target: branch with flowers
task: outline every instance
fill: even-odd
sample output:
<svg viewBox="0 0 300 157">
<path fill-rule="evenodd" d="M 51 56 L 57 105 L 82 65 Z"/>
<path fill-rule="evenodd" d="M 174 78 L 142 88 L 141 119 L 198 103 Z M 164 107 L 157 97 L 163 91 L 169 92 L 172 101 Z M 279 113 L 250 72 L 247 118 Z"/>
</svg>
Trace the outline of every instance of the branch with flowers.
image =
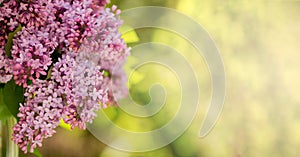
<svg viewBox="0 0 300 157">
<path fill-rule="evenodd" d="M 42 146 L 43 139 L 50 137 L 55 133 L 55 129 L 62 120 L 73 128 L 86 129 L 86 123 L 91 123 L 96 116 L 97 110 L 116 104 L 116 98 L 126 96 L 127 92 L 125 84 L 127 78 L 122 68 L 130 51 L 118 30 L 122 23 L 119 17 L 120 12 L 115 5 L 111 8 L 105 7 L 109 0 L 4 0 L 0 1 L 0 116 L 0 121 L 6 121 L 12 114 L 17 118 L 17 122 L 13 127 L 12 139 L 24 153 L 33 152 L 37 146 Z"/>
</svg>

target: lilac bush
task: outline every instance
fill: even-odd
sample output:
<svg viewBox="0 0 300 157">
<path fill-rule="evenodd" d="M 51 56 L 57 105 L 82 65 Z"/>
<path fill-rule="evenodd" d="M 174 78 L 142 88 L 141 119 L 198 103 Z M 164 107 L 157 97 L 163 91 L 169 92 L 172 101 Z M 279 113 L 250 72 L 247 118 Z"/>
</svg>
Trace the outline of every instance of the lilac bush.
<svg viewBox="0 0 300 157">
<path fill-rule="evenodd" d="M 42 146 L 43 139 L 50 137 L 55 133 L 55 129 L 59 124 L 61 119 L 73 128 L 77 127 L 81 129 L 86 129 L 86 123 L 91 123 L 96 116 L 96 111 L 102 108 L 116 104 L 116 97 L 123 97 L 127 95 L 127 90 L 125 84 L 127 80 L 125 73 L 122 69 L 130 50 L 126 45 L 118 30 L 122 23 L 119 17 L 120 11 L 114 6 L 111 8 L 104 7 L 110 2 L 107 0 L 3 0 L 0 3 L 0 83 L 6 83 L 13 79 L 16 85 L 22 86 L 25 90 L 25 101 L 19 105 L 18 122 L 14 127 L 13 141 L 26 153 L 29 146 L 31 153 L 38 146 Z M 15 32 L 12 42 L 12 46 L 8 52 L 6 48 L 9 38 L 9 33 Z"/>
</svg>

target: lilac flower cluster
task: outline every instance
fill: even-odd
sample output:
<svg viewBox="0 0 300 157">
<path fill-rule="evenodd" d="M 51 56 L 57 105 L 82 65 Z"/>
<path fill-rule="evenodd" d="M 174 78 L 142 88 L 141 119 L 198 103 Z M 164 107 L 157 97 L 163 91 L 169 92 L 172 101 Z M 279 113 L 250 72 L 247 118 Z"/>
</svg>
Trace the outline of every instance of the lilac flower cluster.
<svg viewBox="0 0 300 157">
<path fill-rule="evenodd" d="M 42 142 L 43 138 L 51 137 L 55 133 L 55 129 L 58 125 L 59 121 L 62 116 L 64 106 L 63 105 L 63 99 L 57 93 L 57 86 L 54 81 L 38 80 L 35 85 L 28 86 L 25 96 L 27 97 L 26 102 L 20 106 L 19 112 L 17 116 L 20 118 L 18 123 L 13 127 L 14 134 L 13 139 L 20 147 L 22 151 L 27 152 L 27 146 L 30 145 L 30 150 L 32 153 L 36 146 L 42 146 Z"/>
<path fill-rule="evenodd" d="M 58 44 L 55 39 L 55 36 L 51 36 L 51 28 L 47 28 L 52 25 L 47 25 L 47 27 L 43 27 L 39 30 L 36 30 L 35 27 L 24 28 L 16 34 L 16 38 L 13 42 L 12 52 L 12 57 L 15 58 L 12 62 L 14 66 L 13 67 L 13 73 L 16 84 L 24 86 L 22 87 L 27 87 L 27 81 L 28 79 L 35 83 L 35 78 L 39 78 L 41 74 L 42 75 L 47 75 L 48 67 L 52 64 L 51 55 Z"/>
<path fill-rule="evenodd" d="M 5 49 L 0 47 L 0 62 L 1 60 L 0 65 L 0 81 L 1 83 L 5 83 L 9 81 L 10 79 L 11 81 L 12 75 L 12 69 L 10 65 L 10 61 L 6 55 L 4 50 Z"/>
<path fill-rule="evenodd" d="M 130 51 L 123 40 L 118 30 L 122 22 L 119 18 L 120 11 L 114 6 L 110 9 L 104 7 L 110 1 L 106 0 L 33 0 L 29 1 L 25 0 L 5 0 L 0 2 L 0 9 L 2 14 L 0 16 L 0 83 L 5 83 L 13 78 L 16 84 L 22 86 L 26 89 L 25 96 L 25 102 L 20 105 L 18 117 L 19 121 L 14 127 L 13 139 L 26 154 L 28 146 L 31 153 L 37 146 L 41 146 L 44 139 L 52 136 L 61 119 L 70 124 L 72 128 L 78 127 L 81 129 L 86 129 L 86 122 L 91 123 L 96 116 L 96 111 L 107 106 L 116 104 L 116 98 L 126 96 L 127 92 L 125 84 L 127 78 L 122 68 Z M 10 51 L 11 55 L 8 57 L 4 48 L 8 40 L 8 34 L 16 30 L 17 26 L 22 28 L 13 36 L 13 44 Z"/>
</svg>

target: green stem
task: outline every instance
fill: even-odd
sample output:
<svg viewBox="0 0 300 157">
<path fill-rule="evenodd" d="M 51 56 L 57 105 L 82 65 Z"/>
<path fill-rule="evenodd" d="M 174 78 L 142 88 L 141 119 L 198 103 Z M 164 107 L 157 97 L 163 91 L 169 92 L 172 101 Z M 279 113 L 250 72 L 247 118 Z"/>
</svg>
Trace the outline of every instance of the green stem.
<svg viewBox="0 0 300 157">
<path fill-rule="evenodd" d="M 7 121 L 7 123 L 8 137 L 7 142 L 6 157 L 18 157 L 19 155 L 19 149 L 17 145 L 12 141 L 13 129 L 12 131 L 13 126 L 17 123 L 17 121 L 14 117 L 10 117 Z"/>
<path fill-rule="evenodd" d="M 2 125 L 2 121 L 0 119 L 0 156 L 3 156 L 3 149 L 4 151 L 3 146 L 3 142 L 2 144 L 3 140 L 3 136 L 4 138 L 3 134 L 3 130 L 1 129 L 3 129 Z"/>
</svg>

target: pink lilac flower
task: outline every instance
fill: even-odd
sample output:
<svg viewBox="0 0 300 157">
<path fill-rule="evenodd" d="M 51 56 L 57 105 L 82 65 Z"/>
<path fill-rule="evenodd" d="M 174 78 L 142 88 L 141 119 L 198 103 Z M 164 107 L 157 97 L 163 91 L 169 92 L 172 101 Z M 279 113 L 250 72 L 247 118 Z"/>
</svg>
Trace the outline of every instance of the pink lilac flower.
<svg viewBox="0 0 300 157">
<path fill-rule="evenodd" d="M 112 76 L 113 75 L 111 87 L 110 88 L 113 94 L 113 98 L 115 102 L 118 98 L 119 99 L 126 97 L 128 94 L 128 86 L 127 88 L 126 84 L 128 81 L 125 71 L 121 68 L 123 67 L 116 67 L 115 71 L 114 69 Z"/>
<path fill-rule="evenodd" d="M 83 2 L 74 1 L 72 5 L 69 5 L 61 18 L 62 18 L 61 31 L 65 33 L 65 35 L 62 39 L 66 46 L 74 50 L 77 50 L 80 46 L 84 38 L 91 35 L 91 28 L 93 25 L 94 15 L 92 14 L 93 10 L 87 6 L 82 3 Z"/>
<path fill-rule="evenodd" d="M 13 46 L 11 51 L 13 59 L 13 73 L 15 82 L 19 85 L 23 85 L 23 87 L 27 87 L 27 81 L 30 80 L 34 82 L 42 75 L 47 75 L 48 68 L 52 63 L 50 55 L 52 54 L 56 46 L 58 45 L 55 38 L 51 36 L 51 27 L 43 27 L 38 31 L 34 26 L 29 28 L 24 28 L 18 32 L 13 42 Z"/>
<path fill-rule="evenodd" d="M 4 49 L 5 48 L 0 46 L 0 83 L 7 83 L 10 79 L 11 81 L 12 75 L 12 70 L 9 58 L 6 55 Z"/>
<path fill-rule="evenodd" d="M 55 18 L 54 14 L 56 10 L 55 11 L 53 7 L 51 2 L 50 4 L 48 0 L 33 0 L 29 1 L 23 0 L 18 3 L 18 14 L 17 18 L 18 22 L 24 26 L 28 27 L 32 27 L 33 26 L 37 28 L 44 26 L 47 24 L 47 21 L 53 21 Z"/>
<path fill-rule="evenodd" d="M 69 51 L 68 55 L 63 55 L 54 66 L 52 70 L 52 74 L 51 78 L 58 86 L 58 90 L 63 97 L 64 107 L 63 114 L 64 116 L 62 117 L 65 122 L 65 123 L 70 124 L 72 129 L 76 128 L 74 127 L 78 127 L 81 129 L 85 129 L 85 122 L 81 120 L 79 113 L 77 110 L 76 106 L 74 103 L 74 95 L 72 89 L 73 73 L 73 69 L 76 64 L 75 63 L 75 54 L 70 52 Z"/>
<path fill-rule="evenodd" d="M 110 0 L 92 0 L 91 6 L 90 7 L 95 11 L 102 10 L 106 4 L 110 3 Z"/>
<path fill-rule="evenodd" d="M 76 66 L 72 69 L 73 73 L 72 77 L 73 79 L 73 83 L 72 90 L 75 96 L 72 100 L 77 100 L 73 103 L 71 103 L 72 106 L 70 107 L 73 112 L 68 112 L 71 116 L 74 123 L 79 120 L 85 122 L 91 122 L 95 116 L 95 112 L 100 108 L 99 103 L 100 101 L 104 108 L 106 108 L 108 104 L 113 104 L 115 103 L 113 87 L 111 82 L 112 78 L 101 76 L 104 73 L 98 73 L 107 70 L 114 75 L 114 68 L 119 69 L 114 77 L 114 83 L 116 83 L 115 87 L 120 86 L 123 90 L 117 94 L 119 97 L 127 95 L 127 89 L 125 85 L 119 86 L 126 81 L 127 81 L 126 76 L 121 67 L 125 62 L 126 57 L 129 55 L 129 50 L 123 40 L 118 38 L 122 37 L 118 32 L 118 28 L 122 22 L 112 13 L 107 9 L 100 12 L 101 16 L 97 19 L 92 31 L 94 35 L 92 36 L 88 36 L 82 43 L 75 60 Z M 102 92 L 102 101 L 100 96 L 93 106 L 92 99 L 87 98 L 87 92 L 94 96 L 93 90 L 88 90 L 89 82 L 99 82 L 99 88 Z M 85 75 L 90 77 L 85 77 L 77 74 L 83 74 L 84 70 L 87 72 L 95 67 L 96 69 L 89 75 Z M 81 103 L 83 99 L 89 100 L 89 102 Z M 68 123 L 73 124 L 67 118 L 65 119 Z M 87 105 L 91 109 L 85 110 L 87 109 L 81 107 L 86 107 Z M 99 78 L 101 80 L 96 81 L 95 78 Z M 77 111 L 73 110 L 76 105 Z M 80 84 L 84 82 L 88 84 Z M 85 125 L 80 124 L 81 127 Z M 93 86 L 97 86 L 94 83 Z M 99 67 L 97 68 L 97 64 Z M 98 90 L 94 90 L 95 92 Z"/>
<path fill-rule="evenodd" d="M 0 72 L 1 76 L 11 77 L 12 74 L 16 83 L 26 88 L 25 98 L 25 103 L 21 104 L 18 116 L 20 119 L 14 129 L 13 139 L 25 153 L 28 145 L 31 153 L 35 147 L 42 145 L 43 139 L 52 136 L 61 118 L 73 128 L 78 127 L 85 130 L 87 123 L 91 123 L 96 116 L 96 111 L 109 105 L 116 104 L 116 98 L 123 97 L 128 93 L 125 84 L 127 80 L 124 70 L 122 69 L 130 50 L 126 45 L 118 30 L 122 22 L 119 18 L 120 11 L 114 6 L 110 9 L 103 8 L 108 2 L 108 0 L 57 0 L 27 1 L 23 0 L 21 1 L 13 1 L 5 4 L 8 13 L 0 17 L 0 20 L 13 17 L 18 24 L 8 24 L 8 21 L 3 20 L 6 25 L 4 29 L 11 29 L 20 24 L 23 28 L 14 37 L 12 51 L 11 49 L 12 59 L 10 60 L 5 56 L 5 52 L 0 50 L 0 60 L 3 61 L 0 65 Z M 52 76 L 42 79 L 41 75 L 45 76 L 50 74 Z M 4 37 L 2 41 L 6 42 L 7 37 Z M 27 84 L 28 80 L 31 80 L 32 84 Z M 2 32 L 7 35 L 7 31 Z M 32 18 L 35 14 L 36 18 Z M 12 11 L 8 6 L 11 6 Z"/>
<path fill-rule="evenodd" d="M 100 103 L 104 104 L 107 103 L 107 89 L 103 88 L 103 74 L 100 67 L 92 60 L 87 59 L 89 58 L 93 58 L 93 54 L 89 53 L 79 53 L 79 54 L 68 52 L 69 55 L 65 55 L 54 65 L 52 75 L 53 80 L 58 83 L 60 90 L 65 97 L 67 104 L 64 111 L 64 121 L 69 124 L 71 124 L 72 129 L 77 126 L 82 129 L 85 129 L 85 123 L 87 122 L 91 123 L 97 114 L 94 112 L 100 109 Z"/>
<path fill-rule="evenodd" d="M 18 25 L 18 23 L 16 20 L 17 13 L 16 12 L 16 2 L 12 1 L 7 1 L 9 2 L 4 2 L 3 6 L 1 7 L 0 8 L 0 13 L 1 11 L 0 18 L 0 47 L 4 47 L 7 41 L 8 35 L 8 33 L 13 31 Z"/>
<path fill-rule="evenodd" d="M 32 152 L 36 146 L 42 146 L 42 139 L 50 137 L 55 133 L 55 129 L 58 125 L 63 112 L 63 100 L 57 92 L 56 90 L 57 88 L 53 81 L 37 80 L 36 84 L 33 84 L 28 87 L 25 94 L 26 98 L 26 102 L 20 106 L 19 112 L 17 116 L 20 118 L 18 123 L 14 126 L 13 131 L 14 131 L 14 135 L 12 140 L 16 142 L 20 147 L 22 151 L 27 152 L 27 146 L 30 145 L 30 152 Z"/>
<path fill-rule="evenodd" d="M 73 75 L 73 81 L 72 90 L 74 94 L 74 98 L 73 99 L 75 104 L 77 108 L 77 112 L 78 112 L 82 121 L 92 123 L 92 121 L 96 116 L 95 110 L 96 111 L 100 109 L 100 103 L 106 103 L 107 96 L 106 93 L 107 89 L 105 89 L 101 88 L 103 77 L 102 73 L 100 71 L 100 67 L 95 64 L 94 62 L 86 60 L 76 60 L 77 64 L 74 68 Z"/>
<path fill-rule="evenodd" d="M 115 67 L 120 63 L 120 61 L 126 60 L 126 58 L 129 54 L 130 49 L 127 48 L 126 44 L 122 38 L 121 39 L 121 35 L 118 31 L 119 27 L 122 25 L 122 21 L 120 20 L 118 16 L 111 12 L 111 10 L 107 8 L 101 12 L 101 16 L 97 19 L 97 24 L 93 32 L 96 35 L 88 39 L 95 41 L 93 45 L 97 44 L 95 51 L 99 54 L 100 60 L 99 58 L 99 63 L 102 68 L 111 72 L 112 72 Z M 116 11 L 116 9 L 112 11 Z"/>
</svg>

